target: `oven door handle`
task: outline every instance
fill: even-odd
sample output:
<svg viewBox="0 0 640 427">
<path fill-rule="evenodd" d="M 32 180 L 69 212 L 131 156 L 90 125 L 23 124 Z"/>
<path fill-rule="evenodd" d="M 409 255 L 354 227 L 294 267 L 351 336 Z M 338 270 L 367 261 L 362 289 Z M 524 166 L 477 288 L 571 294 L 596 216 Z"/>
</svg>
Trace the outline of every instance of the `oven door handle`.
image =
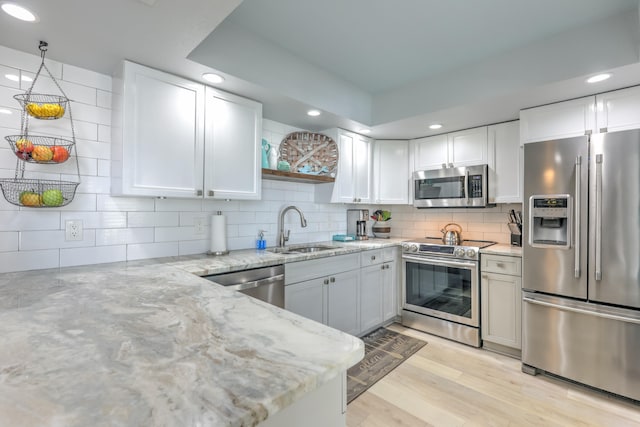
<svg viewBox="0 0 640 427">
<path fill-rule="evenodd" d="M 402 258 L 403 260 L 415 262 L 421 264 L 425 264 L 443 266 L 447 267 L 468 268 L 474 269 L 477 268 L 477 263 L 473 261 L 445 260 L 438 258 L 423 257 L 407 255 L 403 255 Z"/>
</svg>

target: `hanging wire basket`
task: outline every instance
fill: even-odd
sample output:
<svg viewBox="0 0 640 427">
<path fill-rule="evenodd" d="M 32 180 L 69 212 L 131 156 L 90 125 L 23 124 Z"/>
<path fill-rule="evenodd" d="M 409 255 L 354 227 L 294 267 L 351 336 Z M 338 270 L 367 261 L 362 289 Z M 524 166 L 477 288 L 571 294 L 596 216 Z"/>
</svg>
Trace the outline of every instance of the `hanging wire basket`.
<svg viewBox="0 0 640 427">
<path fill-rule="evenodd" d="M 69 159 L 72 149 L 75 145 L 73 141 L 55 137 L 24 135 L 11 135 L 4 137 L 9 143 L 14 153 L 20 160 L 31 163 L 50 164 L 55 164 L 62 163 Z"/>
<path fill-rule="evenodd" d="M 63 117 L 68 107 L 69 100 L 64 96 L 45 94 L 37 94 L 28 92 L 23 94 L 14 95 L 14 99 L 18 101 L 26 112 L 32 117 L 43 120 L 54 120 Z"/>
<path fill-rule="evenodd" d="M 0 186 L 5 199 L 10 203 L 17 206 L 26 207 L 49 207 L 53 208 L 67 205 L 72 201 L 75 195 L 76 189 L 79 183 L 67 181 L 16 178 L 0 179 Z"/>
</svg>

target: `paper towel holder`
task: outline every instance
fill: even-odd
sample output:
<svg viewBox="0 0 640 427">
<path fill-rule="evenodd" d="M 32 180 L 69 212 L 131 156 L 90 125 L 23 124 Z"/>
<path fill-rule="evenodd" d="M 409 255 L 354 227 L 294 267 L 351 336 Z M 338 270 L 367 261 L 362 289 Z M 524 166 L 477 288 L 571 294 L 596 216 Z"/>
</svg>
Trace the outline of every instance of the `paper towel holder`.
<svg viewBox="0 0 640 427">
<path fill-rule="evenodd" d="M 207 252 L 207 255 L 218 256 L 226 255 L 229 254 L 229 250 L 225 250 L 227 249 L 220 251 L 211 251 L 211 250 Z M 222 212 L 221 211 L 217 211 L 216 215 L 218 216 L 222 216 Z M 226 239 L 226 233 L 225 235 L 225 241 Z M 224 246 L 226 247 L 226 241 Z"/>
</svg>

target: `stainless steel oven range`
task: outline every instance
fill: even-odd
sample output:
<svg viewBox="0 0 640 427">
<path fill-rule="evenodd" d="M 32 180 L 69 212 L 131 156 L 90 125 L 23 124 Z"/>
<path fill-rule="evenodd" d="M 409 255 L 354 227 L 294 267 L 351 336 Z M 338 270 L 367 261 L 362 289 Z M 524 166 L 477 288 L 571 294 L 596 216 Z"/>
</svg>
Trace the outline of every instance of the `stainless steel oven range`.
<svg viewBox="0 0 640 427">
<path fill-rule="evenodd" d="M 477 347 L 481 345 L 480 333 L 479 250 L 496 242 L 464 240 L 460 245 L 444 245 L 441 238 L 426 238 L 403 243 L 402 250 L 403 288 L 402 325 L 437 335 Z"/>
</svg>

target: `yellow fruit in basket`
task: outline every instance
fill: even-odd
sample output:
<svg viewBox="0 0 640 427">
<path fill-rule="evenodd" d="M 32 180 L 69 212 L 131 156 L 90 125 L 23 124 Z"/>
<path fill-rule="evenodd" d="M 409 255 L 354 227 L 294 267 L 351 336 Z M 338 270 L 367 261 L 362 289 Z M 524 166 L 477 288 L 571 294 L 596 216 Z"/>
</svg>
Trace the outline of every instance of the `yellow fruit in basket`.
<svg viewBox="0 0 640 427">
<path fill-rule="evenodd" d="M 60 105 L 56 105 L 57 109 L 57 112 L 54 117 L 59 118 L 60 118 L 64 115 L 65 111 L 65 109 L 64 107 Z"/>
<path fill-rule="evenodd" d="M 27 112 L 31 115 L 35 117 L 40 117 L 41 115 L 41 106 L 35 103 L 28 103 L 26 107 Z"/>
<path fill-rule="evenodd" d="M 41 206 L 42 202 L 42 196 L 39 194 L 32 191 L 25 191 L 20 194 L 19 199 L 20 204 L 27 206 Z"/>
<path fill-rule="evenodd" d="M 47 146 L 41 145 L 35 145 L 31 154 L 32 159 L 38 162 L 47 162 L 52 160 L 54 154 L 51 148 Z"/>
</svg>

